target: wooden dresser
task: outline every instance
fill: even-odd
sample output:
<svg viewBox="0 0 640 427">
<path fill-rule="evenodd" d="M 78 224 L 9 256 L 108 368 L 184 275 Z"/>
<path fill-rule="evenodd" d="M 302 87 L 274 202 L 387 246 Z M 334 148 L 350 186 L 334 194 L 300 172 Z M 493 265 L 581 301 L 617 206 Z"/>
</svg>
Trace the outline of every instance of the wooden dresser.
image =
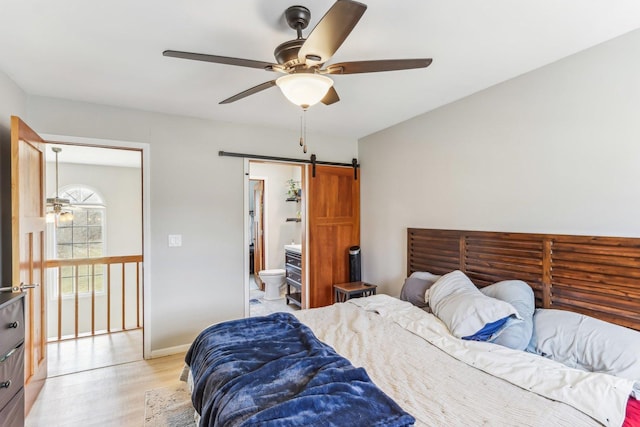
<svg viewBox="0 0 640 427">
<path fill-rule="evenodd" d="M 24 340 L 25 336 L 24 321 L 24 294 L 0 293 L 0 427 L 24 427 L 24 421 Z"/>
</svg>

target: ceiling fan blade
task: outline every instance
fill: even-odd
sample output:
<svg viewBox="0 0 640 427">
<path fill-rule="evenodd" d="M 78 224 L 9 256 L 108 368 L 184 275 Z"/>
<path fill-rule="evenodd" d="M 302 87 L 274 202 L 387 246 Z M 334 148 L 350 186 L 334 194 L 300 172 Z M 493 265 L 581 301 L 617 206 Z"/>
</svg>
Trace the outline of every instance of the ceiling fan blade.
<svg viewBox="0 0 640 427">
<path fill-rule="evenodd" d="M 273 71 L 273 67 L 278 65 L 272 63 L 239 58 L 221 56 L 186 52 L 169 50 L 164 50 L 163 56 L 194 60 L 230 65 L 262 69 L 269 71 Z"/>
<path fill-rule="evenodd" d="M 324 97 L 321 101 L 322 103 L 326 105 L 330 105 L 336 102 L 340 101 L 340 99 L 334 87 L 332 86 Z"/>
<path fill-rule="evenodd" d="M 327 74 L 351 74 L 362 73 L 379 72 L 400 70 L 420 68 L 428 67 L 432 62 L 432 58 L 423 58 L 419 59 L 380 60 L 346 62 L 329 65 L 326 69 Z"/>
<path fill-rule="evenodd" d="M 231 103 L 246 97 L 267 89 L 276 85 L 275 79 L 270 81 L 266 82 L 253 87 L 237 94 L 220 102 L 219 104 L 226 104 Z"/>
<path fill-rule="evenodd" d="M 334 54 L 354 28 L 367 8 L 365 4 L 350 0 L 338 0 L 334 4 L 323 17 L 309 35 L 303 45 L 299 50 L 298 57 L 301 63 L 314 64 L 318 64 L 326 62 Z"/>
</svg>

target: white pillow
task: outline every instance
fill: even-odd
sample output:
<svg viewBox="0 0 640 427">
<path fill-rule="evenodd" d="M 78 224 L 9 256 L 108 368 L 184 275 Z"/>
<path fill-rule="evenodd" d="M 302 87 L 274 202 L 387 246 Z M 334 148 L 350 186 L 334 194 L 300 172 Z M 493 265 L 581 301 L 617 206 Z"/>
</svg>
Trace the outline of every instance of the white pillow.
<svg viewBox="0 0 640 427">
<path fill-rule="evenodd" d="M 509 303 L 483 295 L 463 272 L 456 270 L 441 277 L 427 292 L 429 302 L 432 312 L 446 324 L 453 335 L 459 338 L 485 341 L 496 337 L 506 325 L 507 321 L 513 317 L 519 317 L 516 309 Z"/>
<path fill-rule="evenodd" d="M 592 372 L 602 372 L 640 382 L 640 332 L 577 313 L 555 309 L 537 309 L 533 317 L 536 338 L 535 351 L 542 356 L 561 362 L 567 366 Z"/>
<path fill-rule="evenodd" d="M 510 322 L 499 335 L 490 342 L 518 350 L 526 350 L 532 338 L 533 330 L 533 316 L 535 309 L 535 298 L 532 288 L 525 282 L 518 280 L 508 280 L 495 283 L 480 289 L 483 294 L 490 297 L 505 301 L 512 305 L 517 311 L 522 321 Z"/>
</svg>

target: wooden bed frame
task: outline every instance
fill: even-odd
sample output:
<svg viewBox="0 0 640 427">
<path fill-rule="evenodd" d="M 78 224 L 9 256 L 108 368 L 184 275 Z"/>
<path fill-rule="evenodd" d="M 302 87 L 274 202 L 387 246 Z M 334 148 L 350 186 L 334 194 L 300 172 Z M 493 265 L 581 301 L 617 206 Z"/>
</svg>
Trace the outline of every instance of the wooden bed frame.
<svg viewBox="0 0 640 427">
<path fill-rule="evenodd" d="M 457 269 L 466 273 L 479 288 L 501 280 L 520 279 L 528 283 L 534 291 L 537 307 L 567 309 L 640 331 L 640 238 L 608 237 L 446 230 L 409 228 L 407 238 L 407 276 L 415 271 L 426 271 L 436 274 L 444 274 Z"/>
</svg>

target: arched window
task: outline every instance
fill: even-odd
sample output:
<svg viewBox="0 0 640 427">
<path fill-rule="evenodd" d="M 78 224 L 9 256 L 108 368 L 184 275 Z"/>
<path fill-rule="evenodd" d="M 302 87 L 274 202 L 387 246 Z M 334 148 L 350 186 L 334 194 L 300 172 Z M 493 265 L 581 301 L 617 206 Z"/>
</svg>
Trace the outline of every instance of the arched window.
<svg viewBox="0 0 640 427">
<path fill-rule="evenodd" d="M 82 185 L 69 185 L 61 188 L 59 197 L 70 201 L 72 215 L 61 216 L 53 225 L 53 258 L 60 259 L 76 259 L 102 257 L 106 254 L 105 241 L 105 220 L 106 208 L 103 197 L 92 188 Z M 75 293 L 75 280 L 77 276 L 77 287 L 79 293 L 85 293 L 90 291 L 90 283 L 93 278 L 96 293 L 104 290 L 103 283 L 104 265 L 96 265 L 93 270 L 89 265 L 80 265 L 76 267 L 61 267 L 60 276 L 62 287 L 62 295 L 69 295 Z"/>
</svg>

